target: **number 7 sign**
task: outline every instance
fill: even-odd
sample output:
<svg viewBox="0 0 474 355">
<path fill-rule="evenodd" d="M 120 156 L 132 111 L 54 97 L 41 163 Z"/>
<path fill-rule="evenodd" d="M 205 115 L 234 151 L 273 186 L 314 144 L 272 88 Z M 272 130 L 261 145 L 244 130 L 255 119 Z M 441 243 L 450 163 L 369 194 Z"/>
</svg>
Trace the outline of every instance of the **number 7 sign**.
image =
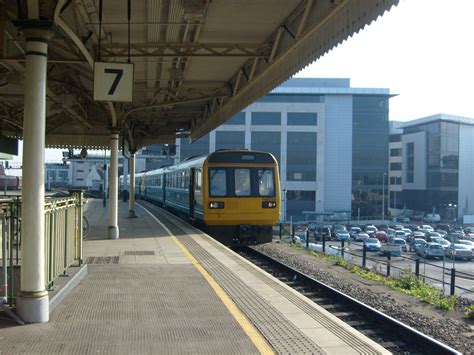
<svg viewBox="0 0 474 355">
<path fill-rule="evenodd" d="M 132 63 L 118 63 L 96 62 L 94 64 L 94 100 L 99 101 L 131 102 L 133 98 L 133 77 L 134 67 Z"/>
</svg>

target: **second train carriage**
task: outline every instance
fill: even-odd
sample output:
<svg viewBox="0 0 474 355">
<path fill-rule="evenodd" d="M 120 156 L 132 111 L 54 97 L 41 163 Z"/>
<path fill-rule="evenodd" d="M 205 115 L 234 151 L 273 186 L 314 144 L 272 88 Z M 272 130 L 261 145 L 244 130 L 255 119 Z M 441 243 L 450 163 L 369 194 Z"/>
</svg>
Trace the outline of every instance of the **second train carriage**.
<svg viewBox="0 0 474 355">
<path fill-rule="evenodd" d="M 177 165 L 137 174 L 135 178 L 135 192 L 137 197 L 156 202 L 206 227 L 207 231 L 215 238 L 226 245 L 232 246 L 258 244 L 270 242 L 272 238 L 272 226 L 280 220 L 280 186 L 277 161 L 270 153 L 245 150 L 220 150 L 208 155 L 187 160 Z"/>
</svg>

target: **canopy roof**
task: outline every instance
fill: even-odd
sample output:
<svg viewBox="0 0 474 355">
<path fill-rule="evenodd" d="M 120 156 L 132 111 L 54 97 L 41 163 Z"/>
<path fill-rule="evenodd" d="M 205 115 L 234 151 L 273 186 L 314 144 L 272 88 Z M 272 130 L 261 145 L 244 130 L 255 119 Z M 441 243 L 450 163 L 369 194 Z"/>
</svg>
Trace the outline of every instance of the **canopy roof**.
<svg viewBox="0 0 474 355">
<path fill-rule="evenodd" d="M 131 1 L 130 34 L 130 47 L 128 39 L 127 0 L 103 0 L 102 23 L 99 27 L 99 0 L 0 0 L 0 30 L 3 34 L 0 57 L 0 119 L 4 135 L 22 137 L 24 95 L 25 45 L 23 32 L 15 26 L 17 20 L 42 20 L 54 23 L 54 36 L 50 42 L 48 64 L 46 145 L 50 147 L 100 148 L 109 146 L 110 130 L 119 131 L 126 144 L 133 149 L 152 143 L 173 143 L 176 137 L 198 138 L 216 127 L 380 16 L 399 0 L 161 0 Z M 93 101 L 93 65 L 100 57 L 102 62 L 126 62 L 130 59 L 134 66 L 133 101 L 126 103 L 108 103 Z"/>
</svg>

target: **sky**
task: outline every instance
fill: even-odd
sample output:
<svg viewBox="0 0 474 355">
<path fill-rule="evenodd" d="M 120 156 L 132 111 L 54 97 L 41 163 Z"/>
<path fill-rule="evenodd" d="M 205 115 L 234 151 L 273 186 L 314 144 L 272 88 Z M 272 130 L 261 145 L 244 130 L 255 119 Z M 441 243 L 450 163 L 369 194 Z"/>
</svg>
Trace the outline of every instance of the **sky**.
<svg viewBox="0 0 474 355">
<path fill-rule="evenodd" d="M 474 118 L 474 105 L 472 100 L 474 79 L 474 49 L 473 45 L 474 27 L 474 0 L 401 0 L 398 6 L 393 8 L 377 20 L 298 73 L 296 77 L 328 77 L 351 78 L 351 87 L 389 88 L 391 93 L 399 95 L 390 99 L 389 120 L 407 121 L 440 113 L 470 117 Z"/>
<path fill-rule="evenodd" d="M 474 48 L 473 44 L 474 30 L 474 0 L 400 0 L 399 4 L 370 25 L 348 39 L 297 74 L 296 77 L 351 78 L 351 87 L 388 88 L 396 96 L 390 99 L 389 120 L 407 121 L 440 113 L 470 117 L 474 118 L 473 88 L 474 82 Z M 48 149 L 46 153 L 46 161 L 61 161 L 61 150 Z"/>
</svg>

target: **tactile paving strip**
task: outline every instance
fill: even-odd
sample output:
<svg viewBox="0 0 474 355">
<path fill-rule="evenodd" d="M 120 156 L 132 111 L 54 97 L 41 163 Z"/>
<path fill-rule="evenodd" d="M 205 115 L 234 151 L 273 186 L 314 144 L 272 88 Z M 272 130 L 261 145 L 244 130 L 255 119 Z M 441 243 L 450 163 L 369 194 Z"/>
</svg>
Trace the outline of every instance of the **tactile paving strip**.
<svg viewBox="0 0 474 355">
<path fill-rule="evenodd" d="M 279 354 L 294 354 L 298 353 L 325 354 L 325 352 L 295 326 L 287 321 L 279 311 L 260 298 L 258 294 L 250 288 L 233 273 L 220 263 L 202 247 L 190 237 L 182 237 L 181 235 L 180 240 L 193 255 L 229 295 L 237 305 L 241 308 L 256 327 Z M 283 329 L 281 324 L 285 324 Z"/>
<path fill-rule="evenodd" d="M 155 255 L 155 253 L 154 251 L 146 250 L 139 250 L 137 251 L 126 251 L 125 250 L 124 255 L 134 255 L 138 256 L 149 255 Z"/>
<path fill-rule="evenodd" d="M 92 264 L 90 265 L 97 264 L 118 264 L 120 261 L 120 257 L 118 256 L 100 256 L 98 257 L 88 257 L 86 260 L 86 264 Z"/>
<path fill-rule="evenodd" d="M 280 294 L 302 310 L 342 340 L 353 348 L 353 349 L 362 354 L 380 354 L 375 349 L 356 336 L 327 316 L 302 300 L 289 290 L 273 280 L 260 273 L 253 273 L 257 278 Z M 245 263 L 241 263 L 238 265 L 250 272 L 254 271 L 252 267 Z M 222 248 L 222 251 L 232 257 L 230 253 Z"/>
</svg>

